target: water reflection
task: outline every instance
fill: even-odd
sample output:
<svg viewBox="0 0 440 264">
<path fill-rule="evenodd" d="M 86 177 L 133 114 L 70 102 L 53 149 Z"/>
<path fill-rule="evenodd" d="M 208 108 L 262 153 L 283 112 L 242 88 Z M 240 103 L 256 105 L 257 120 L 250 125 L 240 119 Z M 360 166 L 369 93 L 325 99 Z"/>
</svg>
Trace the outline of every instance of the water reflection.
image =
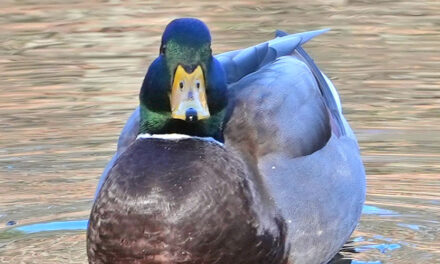
<svg viewBox="0 0 440 264">
<path fill-rule="evenodd" d="M 59 231 L 82 230 L 86 230 L 87 228 L 88 220 L 79 220 L 75 221 L 61 221 L 44 223 L 40 223 L 22 226 L 15 229 L 15 230 L 30 234 L 30 233 L 34 233 L 50 231 Z"/>
<path fill-rule="evenodd" d="M 362 214 L 375 215 L 396 215 L 397 213 L 391 210 L 384 209 L 376 207 L 377 206 L 368 205 L 364 205 L 362 212 Z"/>
<path fill-rule="evenodd" d="M 351 250 L 340 252 L 354 263 L 440 263 L 440 214 L 438 208 L 440 201 L 440 72 L 440 58 L 438 54 L 440 2 L 435 0 L 403 1 L 338 0 L 284 1 L 228 1 L 219 6 L 208 0 L 179 2 L 147 1 L 65 1 L 3 0 L 0 6 L 0 143 L 0 263 L 86 263 L 84 222 L 79 222 L 80 230 L 63 230 L 33 233 L 12 232 L 14 226 L 6 226 L 7 221 L 15 220 L 19 228 L 40 223 L 52 223 L 60 219 L 87 219 L 99 175 L 115 149 L 117 133 L 137 103 L 137 94 L 147 66 L 157 54 L 162 28 L 173 18 L 183 16 L 197 16 L 208 23 L 213 33 L 213 50 L 217 53 L 249 46 L 273 37 L 275 29 L 281 29 L 291 33 L 330 27 L 331 31 L 307 44 L 306 48 L 318 64 L 333 80 L 340 93 L 346 116 L 358 136 L 367 170 L 368 200 L 360 225 L 352 237 Z"/>
</svg>

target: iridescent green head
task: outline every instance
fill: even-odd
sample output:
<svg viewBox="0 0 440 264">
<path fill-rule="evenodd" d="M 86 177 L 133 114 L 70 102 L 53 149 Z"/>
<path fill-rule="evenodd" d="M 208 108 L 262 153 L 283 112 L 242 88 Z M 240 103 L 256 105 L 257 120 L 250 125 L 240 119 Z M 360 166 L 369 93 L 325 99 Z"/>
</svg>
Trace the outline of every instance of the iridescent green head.
<svg viewBox="0 0 440 264">
<path fill-rule="evenodd" d="M 192 18 L 183 18 L 174 20 L 168 25 L 163 33 L 159 57 L 150 65 L 142 86 L 140 94 L 140 104 L 141 110 L 140 133 L 161 134 L 177 133 L 203 137 L 208 136 L 222 140 L 223 121 L 227 102 L 227 88 L 225 74 L 221 65 L 212 55 L 211 46 L 211 36 L 208 28 L 202 21 Z"/>
</svg>

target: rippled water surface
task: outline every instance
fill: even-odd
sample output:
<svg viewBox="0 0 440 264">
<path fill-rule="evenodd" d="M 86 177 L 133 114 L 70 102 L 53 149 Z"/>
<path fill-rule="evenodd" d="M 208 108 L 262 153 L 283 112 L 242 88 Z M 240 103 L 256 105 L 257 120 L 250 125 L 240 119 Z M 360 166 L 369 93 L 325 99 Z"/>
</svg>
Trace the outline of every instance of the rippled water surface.
<svg viewBox="0 0 440 264">
<path fill-rule="evenodd" d="M 409 1 L 363 0 L 263 1 L 246 1 L 224 2 L 219 6 L 210 1 L 112 1 L 0 0 L 0 263 L 86 263 L 85 240 L 85 226 L 98 177 L 115 149 L 117 137 L 126 119 L 137 103 L 137 94 L 147 67 L 158 52 L 160 34 L 171 19 L 183 16 L 201 17 L 212 29 L 215 53 L 249 46 L 272 38 L 275 29 L 282 29 L 291 33 L 330 27 L 330 32 L 313 40 L 305 46 L 318 64 L 333 80 L 341 95 L 346 116 L 358 136 L 368 175 L 368 196 L 362 219 L 339 263 L 440 263 L 440 45 L 440 0 Z"/>
</svg>

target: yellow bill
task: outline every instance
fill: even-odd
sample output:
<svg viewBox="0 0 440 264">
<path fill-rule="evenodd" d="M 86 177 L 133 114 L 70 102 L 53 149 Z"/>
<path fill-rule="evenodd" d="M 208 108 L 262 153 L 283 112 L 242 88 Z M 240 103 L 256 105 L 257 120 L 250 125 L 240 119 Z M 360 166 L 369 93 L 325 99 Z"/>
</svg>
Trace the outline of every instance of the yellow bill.
<svg viewBox="0 0 440 264">
<path fill-rule="evenodd" d="M 210 115 L 207 103 L 206 90 L 204 77 L 202 69 L 200 65 L 191 73 L 186 72 L 184 68 L 179 64 L 175 72 L 170 98 L 172 118 L 179 119 L 191 122 L 208 118 Z"/>
</svg>

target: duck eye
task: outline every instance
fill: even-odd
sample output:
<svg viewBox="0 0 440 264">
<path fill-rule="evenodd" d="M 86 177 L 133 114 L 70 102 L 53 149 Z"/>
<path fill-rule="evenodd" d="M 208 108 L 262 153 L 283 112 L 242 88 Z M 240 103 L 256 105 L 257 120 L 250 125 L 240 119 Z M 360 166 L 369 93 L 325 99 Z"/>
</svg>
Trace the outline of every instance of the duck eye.
<svg viewBox="0 0 440 264">
<path fill-rule="evenodd" d="M 196 82 L 196 88 L 199 89 L 200 87 L 200 82 L 198 79 Z"/>
<path fill-rule="evenodd" d="M 184 86 L 184 85 L 183 81 L 180 81 L 179 86 L 182 91 Z"/>
<path fill-rule="evenodd" d="M 165 54 L 166 46 L 167 45 L 162 45 L 160 48 L 160 54 L 163 55 Z"/>
</svg>

